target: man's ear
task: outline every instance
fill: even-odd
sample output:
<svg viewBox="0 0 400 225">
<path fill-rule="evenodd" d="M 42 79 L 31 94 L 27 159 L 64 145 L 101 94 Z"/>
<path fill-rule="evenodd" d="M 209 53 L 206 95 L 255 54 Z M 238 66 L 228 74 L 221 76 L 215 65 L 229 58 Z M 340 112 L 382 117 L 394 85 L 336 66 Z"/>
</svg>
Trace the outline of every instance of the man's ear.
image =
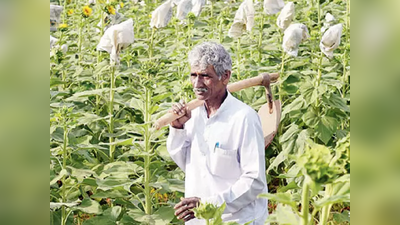
<svg viewBox="0 0 400 225">
<path fill-rule="evenodd" d="M 231 71 L 227 70 L 226 70 L 224 74 L 222 76 L 222 80 L 224 85 L 227 85 L 229 82 L 231 75 Z"/>
</svg>

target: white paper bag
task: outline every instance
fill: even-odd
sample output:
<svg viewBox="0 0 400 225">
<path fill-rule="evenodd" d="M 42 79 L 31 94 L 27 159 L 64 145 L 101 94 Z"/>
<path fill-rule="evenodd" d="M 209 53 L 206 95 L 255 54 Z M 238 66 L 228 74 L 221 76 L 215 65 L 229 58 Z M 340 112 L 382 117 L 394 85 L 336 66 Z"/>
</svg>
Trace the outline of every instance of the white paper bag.
<svg viewBox="0 0 400 225">
<path fill-rule="evenodd" d="M 155 28 L 161 28 L 167 26 L 167 25 L 172 17 L 172 1 L 170 0 L 168 0 L 165 2 L 153 11 L 151 20 L 150 25 L 150 27 Z"/>
<path fill-rule="evenodd" d="M 192 4 L 192 0 L 182 0 L 178 3 L 176 17 L 177 18 L 182 21 L 183 20 L 185 19 L 187 14 L 191 11 L 193 6 Z"/>
<path fill-rule="evenodd" d="M 116 25 L 114 25 L 107 29 L 97 46 L 97 50 L 102 51 L 107 51 L 110 55 L 110 59 L 118 64 L 119 62 L 119 54 L 123 48 L 124 49 L 134 42 L 133 20 L 131 19 Z"/>
<path fill-rule="evenodd" d="M 323 53 L 329 58 L 332 59 L 333 57 L 333 52 L 339 45 L 341 40 L 342 30 L 342 24 L 337 24 L 333 26 L 332 26 L 326 31 L 322 37 L 320 44 L 320 48 Z"/>
<path fill-rule="evenodd" d="M 303 24 L 298 23 L 296 24 L 292 24 L 285 30 L 283 40 L 282 46 L 285 52 L 290 55 L 296 57 L 297 57 L 298 53 L 298 49 L 301 42 L 309 38 L 311 36 L 309 36 L 307 27 Z"/>
<path fill-rule="evenodd" d="M 277 19 L 277 25 L 280 29 L 284 31 L 291 23 L 294 18 L 295 14 L 295 10 L 294 3 L 292 2 L 288 2 L 284 7 L 279 15 Z"/>
<path fill-rule="evenodd" d="M 199 16 L 202 10 L 202 8 L 205 4 L 205 0 L 192 0 L 192 8 L 191 12 L 193 12 L 197 18 Z"/>
<path fill-rule="evenodd" d="M 234 21 L 231 27 L 228 32 L 228 36 L 233 37 L 240 37 L 242 34 L 244 30 L 251 31 L 254 25 L 254 18 L 255 12 L 253 2 L 253 0 L 244 0 L 237 11 L 235 15 Z"/>
<path fill-rule="evenodd" d="M 264 0 L 264 5 L 263 3 L 264 9 L 264 13 L 266 13 L 268 15 L 272 15 L 278 13 L 284 6 L 284 1 L 282 0 Z"/>
</svg>

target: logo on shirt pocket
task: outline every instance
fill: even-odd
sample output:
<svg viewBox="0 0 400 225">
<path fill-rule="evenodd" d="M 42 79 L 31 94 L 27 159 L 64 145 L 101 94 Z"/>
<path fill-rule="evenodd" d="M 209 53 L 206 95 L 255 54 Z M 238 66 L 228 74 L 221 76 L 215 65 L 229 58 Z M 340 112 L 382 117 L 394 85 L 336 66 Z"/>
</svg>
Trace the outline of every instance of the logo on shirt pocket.
<svg viewBox="0 0 400 225">
<path fill-rule="evenodd" d="M 208 166 L 211 173 L 222 178 L 238 178 L 240 175 L 240 167 L 237 156 L 237 150 L 232 150 L 224 149 L 216 147 L 209 155 L 208 162 Z"/>
</svg>

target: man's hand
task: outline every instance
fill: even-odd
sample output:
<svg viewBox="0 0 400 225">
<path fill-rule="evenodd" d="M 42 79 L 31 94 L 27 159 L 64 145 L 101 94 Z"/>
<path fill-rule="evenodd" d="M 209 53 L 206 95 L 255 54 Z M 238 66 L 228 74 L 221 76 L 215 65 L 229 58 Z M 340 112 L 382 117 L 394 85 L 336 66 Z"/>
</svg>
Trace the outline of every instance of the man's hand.
<svg viewBox="0 0 400 225">
<path fill-rule="evenodd" d="M 171 112 L 181 117 L 179 117 L 179 118 L 172 122 L 171 121 L 171 126 L 178 129 L 183 129 L 183 125 L 191 118 L 191 109 L 190 111 L 183 100 L 182 100 L 178 103 L 174 104 L 169 112 Z"/>
<path fill-rule="evenodd" d="M 193 197 L 189 198 L 181 198 L 181 202 L 180 202 L 174 207 L 175 211 L 175 217 L 176 215 L 178 219 L 183 219 L 185 223 L 186 222 L 194 218 L 195 218 L 194 213 L 191 209 L 195 208 L 196 207 L 200 204 L 200 198 L 196 197 Z"/>
</svg>

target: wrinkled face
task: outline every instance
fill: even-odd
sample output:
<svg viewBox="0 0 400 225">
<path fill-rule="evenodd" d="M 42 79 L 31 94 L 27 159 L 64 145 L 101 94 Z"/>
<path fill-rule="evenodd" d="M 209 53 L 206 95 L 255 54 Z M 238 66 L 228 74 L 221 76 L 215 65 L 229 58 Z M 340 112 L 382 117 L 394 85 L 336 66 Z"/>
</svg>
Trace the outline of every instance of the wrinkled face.
<svg viewBox="0 0 400 225">
<path fill-rule="evenodd" d="M 198 100 L 210 100 L 217 99 L 225 94 L 226 86 L 229 82 L 230 74 L 231 73 L 227 72 L 219 78 L 214 69 L 212 65 L 209 65 L 205 70 L 201 70 L 198 66 L 192 66 L 190 76 L 191 82 L 193 86 L 194 91 Z"/>
</svg>

